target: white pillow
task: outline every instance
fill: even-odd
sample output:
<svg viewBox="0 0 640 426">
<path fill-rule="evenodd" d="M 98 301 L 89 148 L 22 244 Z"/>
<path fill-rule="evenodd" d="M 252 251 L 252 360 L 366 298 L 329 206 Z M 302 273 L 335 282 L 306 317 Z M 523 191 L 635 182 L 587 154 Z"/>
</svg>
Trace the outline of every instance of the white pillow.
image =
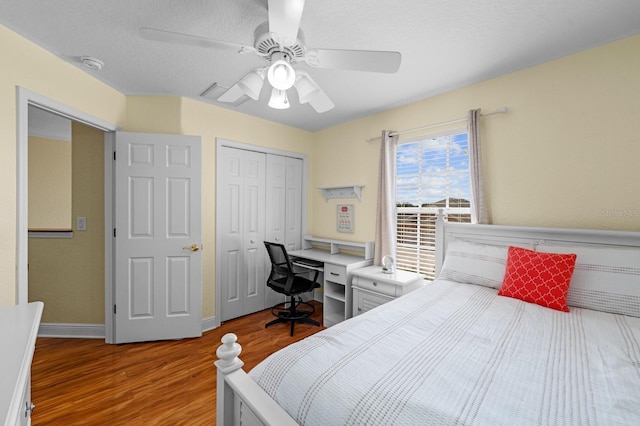
<svg viewBox="0 0 640 426">
<path fill-rule="evenodd" d="M 508 246 L 500 246 L 476 243 L 458 239 L 455 239 L 447 243 L 447 249 L 443 265 L 439 274 L 438 278 L 459 282 L 479 285 L 496 289 L 500 289 L 505 273 L 508 250 Z"/>
<path fill-rule="evenodd" d="M 537 245 L 536 251 L 562 253 L 577 253 L 577 259 L 567 298 L 567 304 L 571 306 L 618 314 L 640 317 L 640 249 L 632 247 L 627 248 L 615 247 L 594 247 L 584 246 L 554 245 L 550 243 Z"/>
</svg>

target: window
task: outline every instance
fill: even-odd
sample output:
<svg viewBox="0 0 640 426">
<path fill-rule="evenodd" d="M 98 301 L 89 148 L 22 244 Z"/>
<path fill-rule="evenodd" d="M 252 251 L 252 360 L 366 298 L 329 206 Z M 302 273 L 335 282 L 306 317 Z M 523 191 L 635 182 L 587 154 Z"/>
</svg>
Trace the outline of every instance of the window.
<svg viewBox="0 0 640 426">
<path fill-rule="evenodd" d="M 435 279 L 435 222 L 438 209 L 443 209 L 449 221 L 471 222 L 470 199 L 471 195 L 468 148 L 468 139 L 466 131 L 458 131 L 429 136 L 399 144 L 396 157 L 397 252 L 396 256 L 398 268 L 423 274 L 428 279 Z"/>
</svg>

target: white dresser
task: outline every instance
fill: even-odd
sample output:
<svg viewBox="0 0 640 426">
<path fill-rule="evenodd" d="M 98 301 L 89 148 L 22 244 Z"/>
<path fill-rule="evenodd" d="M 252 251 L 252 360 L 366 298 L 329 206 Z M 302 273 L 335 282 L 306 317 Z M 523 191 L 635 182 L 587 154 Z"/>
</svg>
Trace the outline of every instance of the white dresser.
<svg viewBox="0 0 640 426">
<path fill-rule="evenodd" d="M 353 316 L 356 316 L 416 289 L 422 286 L 425 282 L 422 275 L 416 273 L 399 270 L 392 274 L 382 273 L 382 266 L 370 266 L 354 270 L 351 285 L 353 292 Z"/>
<path fill-rule="evenodd" d="M 31 425 L 31 411 L 33 407 L 30 397 L 30 373 L 32 360 L 43 307 L 43 302 L 34 302 L 32 303 L 0 308 L 0 365 L 2 379 L 0 383 L 0 426 Z"/>
</svg>

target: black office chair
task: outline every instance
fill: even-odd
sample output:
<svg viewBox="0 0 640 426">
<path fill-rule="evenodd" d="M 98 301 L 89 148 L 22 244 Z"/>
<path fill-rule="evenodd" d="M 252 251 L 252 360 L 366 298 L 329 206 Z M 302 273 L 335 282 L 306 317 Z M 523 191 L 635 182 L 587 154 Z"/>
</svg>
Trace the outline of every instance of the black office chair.
<svg viewBox="0 0 640 426">
<path fill-rule="evenodd" d="M 315 309 L 311 304 L 302 301 L 301 294 L 313 291 L 321 286 L 317 282 L 319 271 L 300 267 L 294 266 L 291 261 L 284 245 L 265 241 L 264 243 L 270 258 L 272 266 L 270 274 L 267 281 L 267 286 L 277 292 L 290 297 L 289 302 L 280 303 L 272 308 L 272 312 L 277 318 L 265 325 L 265 328 L 275 324 L 290 321 L 291 325 L 290 335 L 293 336 L 295 323 L 300 322 L 320 326 L 318 322 L 310 318 Z M 315 272 L 312 280 L 307 277 L 311 271 Z M 299 309 L 302 305 L 308 306 L 308 309 Z"/>
</svg>

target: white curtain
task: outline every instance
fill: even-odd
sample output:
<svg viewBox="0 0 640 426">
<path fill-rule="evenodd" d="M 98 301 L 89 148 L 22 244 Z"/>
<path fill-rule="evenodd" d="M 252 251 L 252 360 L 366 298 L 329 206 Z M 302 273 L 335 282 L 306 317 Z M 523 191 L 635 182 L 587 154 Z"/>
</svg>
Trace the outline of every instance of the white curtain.
<svg viewBox="0 0 640 426">
<path fill-rule="evenodd" d="M 391 132 L 384 130 L 382 134 L 379 175 L 376 227 L 374 257 L 374 264 L 381 265 L 381 259 L 386 255 L 396 256 L 396 204 L 395 197 L 396 175 L 396 153 L 398 136 L 390 136 Z"/>
<path fill-rule="evenodd" d="M 484 197 L 482 173 L 481 151 L 481 141 L 479 123 L 481 114 L 479 109 L 474 109 L 468 111 L 468 127 L 470 170 L 471 189 L 472 193 L 471 208 L 471 223 L 485 224 L 489 223 L 487 210 Z"/>
</svg>

